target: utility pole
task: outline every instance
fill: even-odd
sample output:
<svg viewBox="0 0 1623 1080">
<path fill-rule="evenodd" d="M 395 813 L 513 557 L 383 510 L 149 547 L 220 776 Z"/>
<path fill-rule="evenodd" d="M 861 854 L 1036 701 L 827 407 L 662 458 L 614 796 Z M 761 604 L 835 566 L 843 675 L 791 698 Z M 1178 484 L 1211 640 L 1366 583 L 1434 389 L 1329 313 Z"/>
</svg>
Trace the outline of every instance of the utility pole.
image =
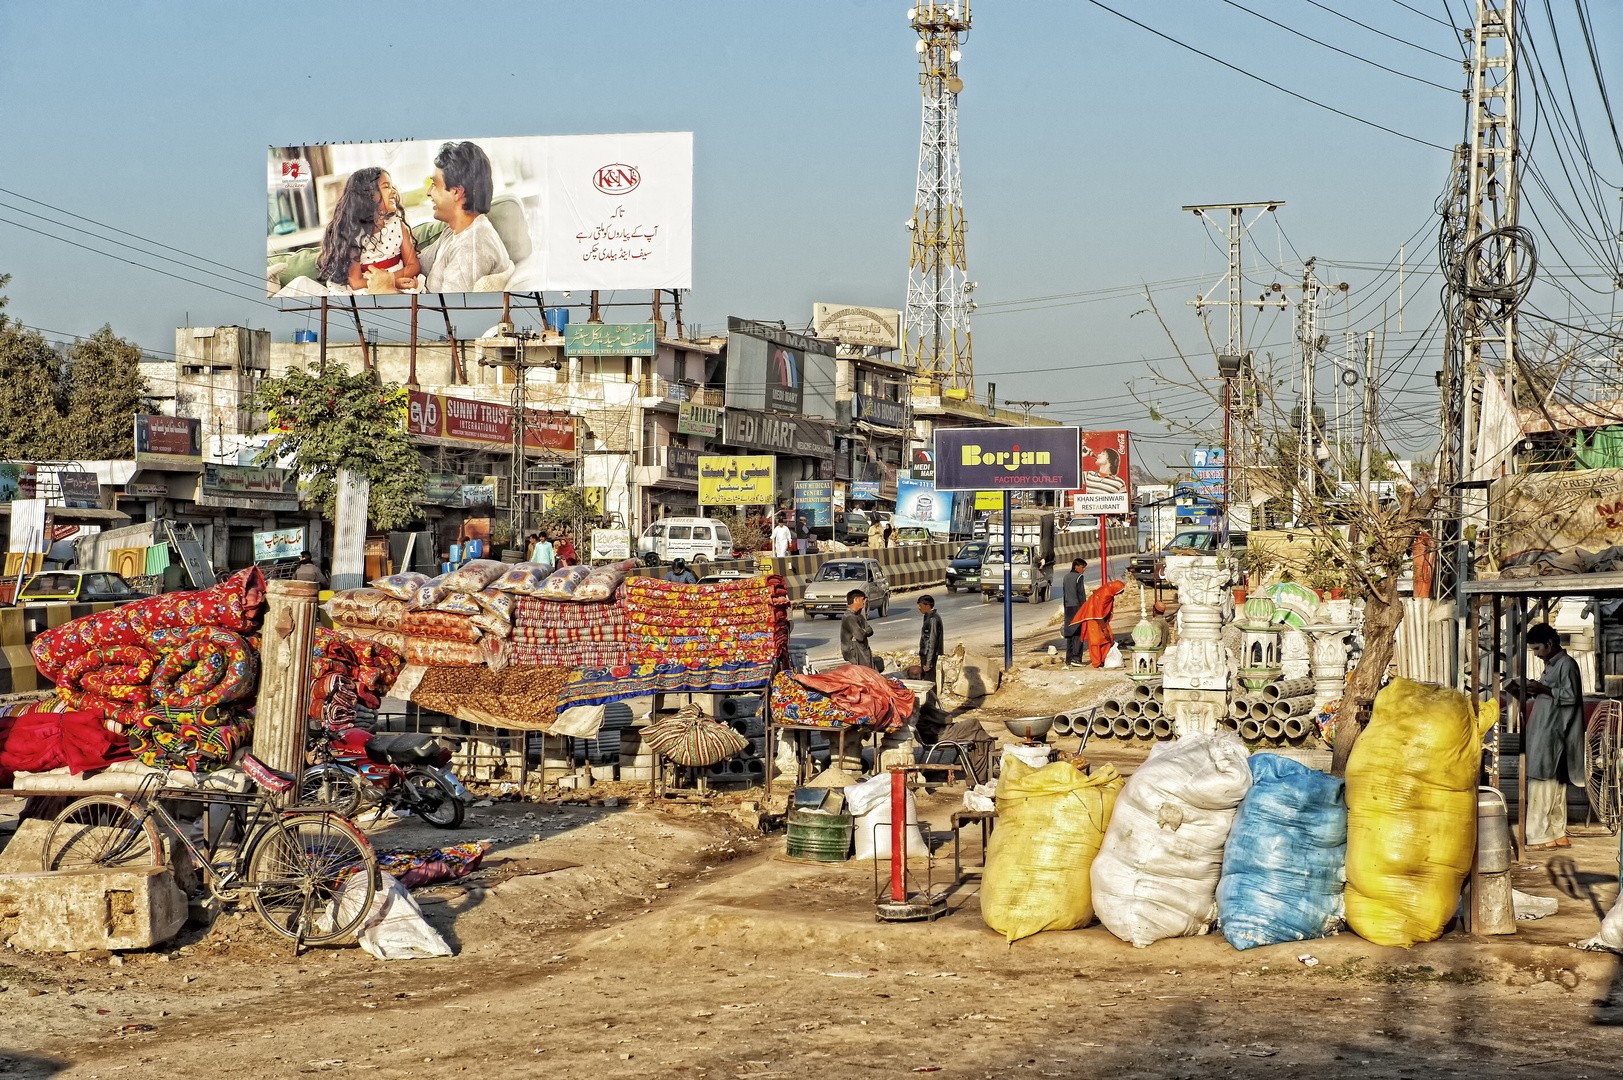
<svg viewBox="0 0 1623 1080">
<path fill-rule="evenodd" d="M 1030 415 L 1032 410 L 1037 407 L 1046 407 L 1051 403 L 1044 401 L 1026 401 L 1006 400 L 1005 404 L 1011 406 L 1022 409 L 1024 414 L 1024 421 L 1023 426 L 1030 427 Z"/>
<path fill-rule="evenodd" d="M 1250 353 L 1243 346 L 1243 308 L 1284 307 L 1286 300 L 1265 295 L 1255 300 L 1242 300 L 1241 241 L 1262 216 L 1258 213 L 1248 225 L 1244 220 L 1245 210 L 1265 210 L 1271 213 L 1286 204 L 1281 200 L 1234 204 L 1184 205 L 1182 209 L 1205 219 L 1227 239 L 1228 263 L 1226 275 L 1206 292 L 1190 302 L 1199 316 L 1207 306 L 1228 308 L 1228 333 L 1225 348 L 1217 357 L 1218 371 L 1224 382 L 1224 482 L 1221 529 L 1225 537 L 1229 528 L 1229 507 L 1233 501 L 1245 502 L 1249 494 L 1248 469 L 1261 458 L 1260 439 L 1255 421 L 1259 397 Z M 1237 421 L 1242 432 L 1236 446 L 1232 430 Z M 1213 300 L 1213 296 L 1226 286 L 1226 300 Z"/>
<path fill-rule="evenodd" d="M 970 30 L 969 0 L 919 0 L 908 12 L 909 23 L 919 36 L 916 47 L 920 57 L 923 107 L 914 213 L 907 225 L 912 237 L 904 332 L 904 362 L 922 379 L 942 384 L 943 391 L 965 400 L 974 400 L 970 331 L 971 294 L 976 284 L 968 280 L 955 102 L 964 85 L 958 73 L 960 38 Z"/>
<path fill-rule="evenodd" d="M 1362 428 L 1360 455 L 1360 484 L 1366 501 L 1371 497 L 1375 431 L 1376 389 L 1374 374 L 1374 331 L 1366 331 L 1364 346 Z"/>
</svg>

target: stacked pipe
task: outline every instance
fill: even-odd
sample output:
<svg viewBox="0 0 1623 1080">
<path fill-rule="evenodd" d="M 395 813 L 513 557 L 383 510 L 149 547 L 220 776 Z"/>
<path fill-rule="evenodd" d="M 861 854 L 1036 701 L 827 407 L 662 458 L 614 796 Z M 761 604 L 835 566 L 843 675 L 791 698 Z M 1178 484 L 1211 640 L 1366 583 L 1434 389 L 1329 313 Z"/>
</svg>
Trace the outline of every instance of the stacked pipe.
<svg viewBox="0 0 1623 1080">
<path fill-rule="evenodd" d="M 1228 713 L 1222 721 L 1224 726 L 1235 731 L 1247 742 L 1298 742 L 1314 732 L 1312 716 L 1314 709 L 1313 681 L 1310 677 L 1270 683 L 1256 692 L 1238 695 L 1231 700 Z"/>
<path fill-rule="evenodd" d="M 715 719 L 727 724 L 750 741 L 749 747 L 733 758 L 706 767 L 705 774 L 709 782 L 744 782 L 756 784 L 764 781 L 766 769 L 765 757 L 767 752 L 764 719 L 759 715 L 761 700 L 759 695 L 750 694 L 719 697 L 715 699 Z"/>
<path fill-rule="evenodd" d="M 1173 723 L 1166 712 L 1163 686 L 1158 683 L 1137 684 L 1130 694 L 1104 700 L 1093 714 L 1091 732 L 1094 738 L 1147 739 L 1171 739 L 1174 733 Z M 1080 712 L 1065 714 L 1067 726 L 1074 733 L 1079 733 L 1082 721 Z"/>
</svg>

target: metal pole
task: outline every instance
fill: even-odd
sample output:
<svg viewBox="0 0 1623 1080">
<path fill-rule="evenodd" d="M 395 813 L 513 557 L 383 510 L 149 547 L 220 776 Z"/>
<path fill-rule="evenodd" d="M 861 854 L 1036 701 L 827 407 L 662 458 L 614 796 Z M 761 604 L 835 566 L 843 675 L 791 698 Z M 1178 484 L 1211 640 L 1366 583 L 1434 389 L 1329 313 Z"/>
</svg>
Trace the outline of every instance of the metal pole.
<svg viewBox="0 0 1623 1080">
<path fill-rule="evenodd" d="M 906 847 L 906 787 L 907 773 L 898 767 L 891 770 L 890 798 L 891 820 L 890 828 L 891 846 L 891 894 L 893 902 L 902 903 L 907 899 L 905 876 L 907 856 Z"/>
<path fill-rule="evenodd" d="M 1233 378 L 1225 378 L 1224 407 L 1223 464 L 1223 487 L 1219 528 L 1220 545 L 1226 546 L 1228 541 L 1229 527 L 1230 477 L 1232 398 Z"/>
<path fill-rule="evenodd" d="M 1004 653 L 1004 671 L 1012 670 L 1013 660 L 1012 597 L 1012 492 L 1006 488 L 1003 492 L 1003 594 L 1005 646 Z"/>
<path fill-rule="evenodd" d="M 1109 580 L 1108 569 L 1108 546 L 1106 538 L 1107 522 L 1108 515 L 1099 515 L 1097 519 L 1099 528 L 1101 561 L 1100 566 L 1100 582 L 1101 586 Z"/>
<path fill-rule="evenodd" d="M 319 368 L 324 376 L 327 357 L 328 317 L 328 297 L 322 295 L 320 305 L 320 335 L 318 355 L 319 359 Z"/>
<path fill-rule="evenodd" d="M 1365 336 L 1363 402 L 1363 419 L 1360 458 L 1360 481 L 1361 489 L 1366 500 L 1370 498 L 1372 479 L 1374 431 L 1374 420 L 1376 405 L 1376 390 L 1374 376 L 1374 331 L 1367 331 Z"/>
<path fill-rule="evenodd" d="M 411 297 L 409 365 L 409 370 L 407 386 L 412 389 L 416 389 L 418 385 L 417 380 L 416 367 L 418 336 L 418 295 L 414 292 Z"/>
</svg>

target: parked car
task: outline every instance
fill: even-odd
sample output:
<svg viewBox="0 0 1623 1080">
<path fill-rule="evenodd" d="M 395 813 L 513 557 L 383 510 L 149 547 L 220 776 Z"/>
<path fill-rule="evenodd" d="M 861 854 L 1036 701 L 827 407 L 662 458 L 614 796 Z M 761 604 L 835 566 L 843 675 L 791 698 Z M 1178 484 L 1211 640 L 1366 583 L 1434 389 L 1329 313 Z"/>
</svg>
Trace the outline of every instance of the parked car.
<svg viewBox="0 0 1623 1080">
<path fill-rule="evenodd" d="M 836 523 L 833 530 L 833 539 L 854 546 L 866 543 L 871 523 L 867 513 L 861 510 L 850 510 L 836 515 Z"/>
<path fill-rule="evenodd" d="M 1156 584 L 1164 579 L 1165 556 L 1169 554 L 1186 555 L 1211 555 L 1219 550 L 1220 534 L 1213 530 L 1187 530 L 1179 532 L 1160 550 L 1138 552 L 1130 558 L 1128 572 L 1141 583 Z M 1247 544 L 1247 532 L 1230 532 L 1229 537 L 1231 553 L 1238 556 L 1245 552 Z"/>
<path fill-rule="evenodd" d="M 15 601 L 17 605 L 51 603 L 89 603 L 102 602 L 125 603 L 146 598 L 147 594 L 132 590 L 124 578 L 115 573 L 74 570 L 52 570 L 36 573 L 19 591 Z"/>
<path fill-rule="evenodd" d="M 897 546 L 921 546 L 932 542 L 928 529 L 921 527 L 901 527 L 896 530 L 897 538 Z"/>
<path fill-rule="evenodd" d="M 843 617 L 847 607 L 847 594 L 854 589 L 862 589 L 866 595 L 868 609 L 877 619 L 887 615 L 891 589 L 883 570 L 877 560 L 869 558 L 849 558 L 826 561 L 807 585 L 801 604 L 805 620 L 810 623 L 820 614 L 836 619 Z"/>
<path fill-rule="evenodd" d="M 689 561 L 724 559 L 733 557 L 733 540 L 727 525 L 718 519 L 702 517 L 669 517 L 650 524 L 638 540 L 637 551 L 653 566 L 680 558 Z"/>
<path fill-rule="evenodd" d="M 982 563 L 987 545 L 984 540 L 967 542 L 961 545 L 955 553 L 946 571 L 946 591 L 952 593 L 958 589 L 975 590 L 979 588 Z"/>
</svg>

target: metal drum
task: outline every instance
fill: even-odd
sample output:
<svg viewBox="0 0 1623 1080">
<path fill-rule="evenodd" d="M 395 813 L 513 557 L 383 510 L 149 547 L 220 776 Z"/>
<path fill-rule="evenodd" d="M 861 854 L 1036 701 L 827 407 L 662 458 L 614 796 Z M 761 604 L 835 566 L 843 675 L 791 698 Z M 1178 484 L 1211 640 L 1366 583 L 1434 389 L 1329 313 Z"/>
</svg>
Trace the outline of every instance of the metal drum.
<svg viewBox="0 0 1623 1080">
<path fill-rule="evenodd" d="M 849 812 L 834 815 L 807 811 L 791 807 L 788 813 L 786 853 L 790 858 L 819 862 L 835 863 L 847 861 L 851 848 L 854 824 L 854 817 Z"/>
<path fill-rule="evenodd" d="M 1494 787 L 1479 787 L 1477 806 L 1477 865 L 1479 873 L 1500 873 L 1510 870 L 1513 864 L 1513 841 L 1508 822 L 1508 812 L 1503 794 Z"/>
</svg>

